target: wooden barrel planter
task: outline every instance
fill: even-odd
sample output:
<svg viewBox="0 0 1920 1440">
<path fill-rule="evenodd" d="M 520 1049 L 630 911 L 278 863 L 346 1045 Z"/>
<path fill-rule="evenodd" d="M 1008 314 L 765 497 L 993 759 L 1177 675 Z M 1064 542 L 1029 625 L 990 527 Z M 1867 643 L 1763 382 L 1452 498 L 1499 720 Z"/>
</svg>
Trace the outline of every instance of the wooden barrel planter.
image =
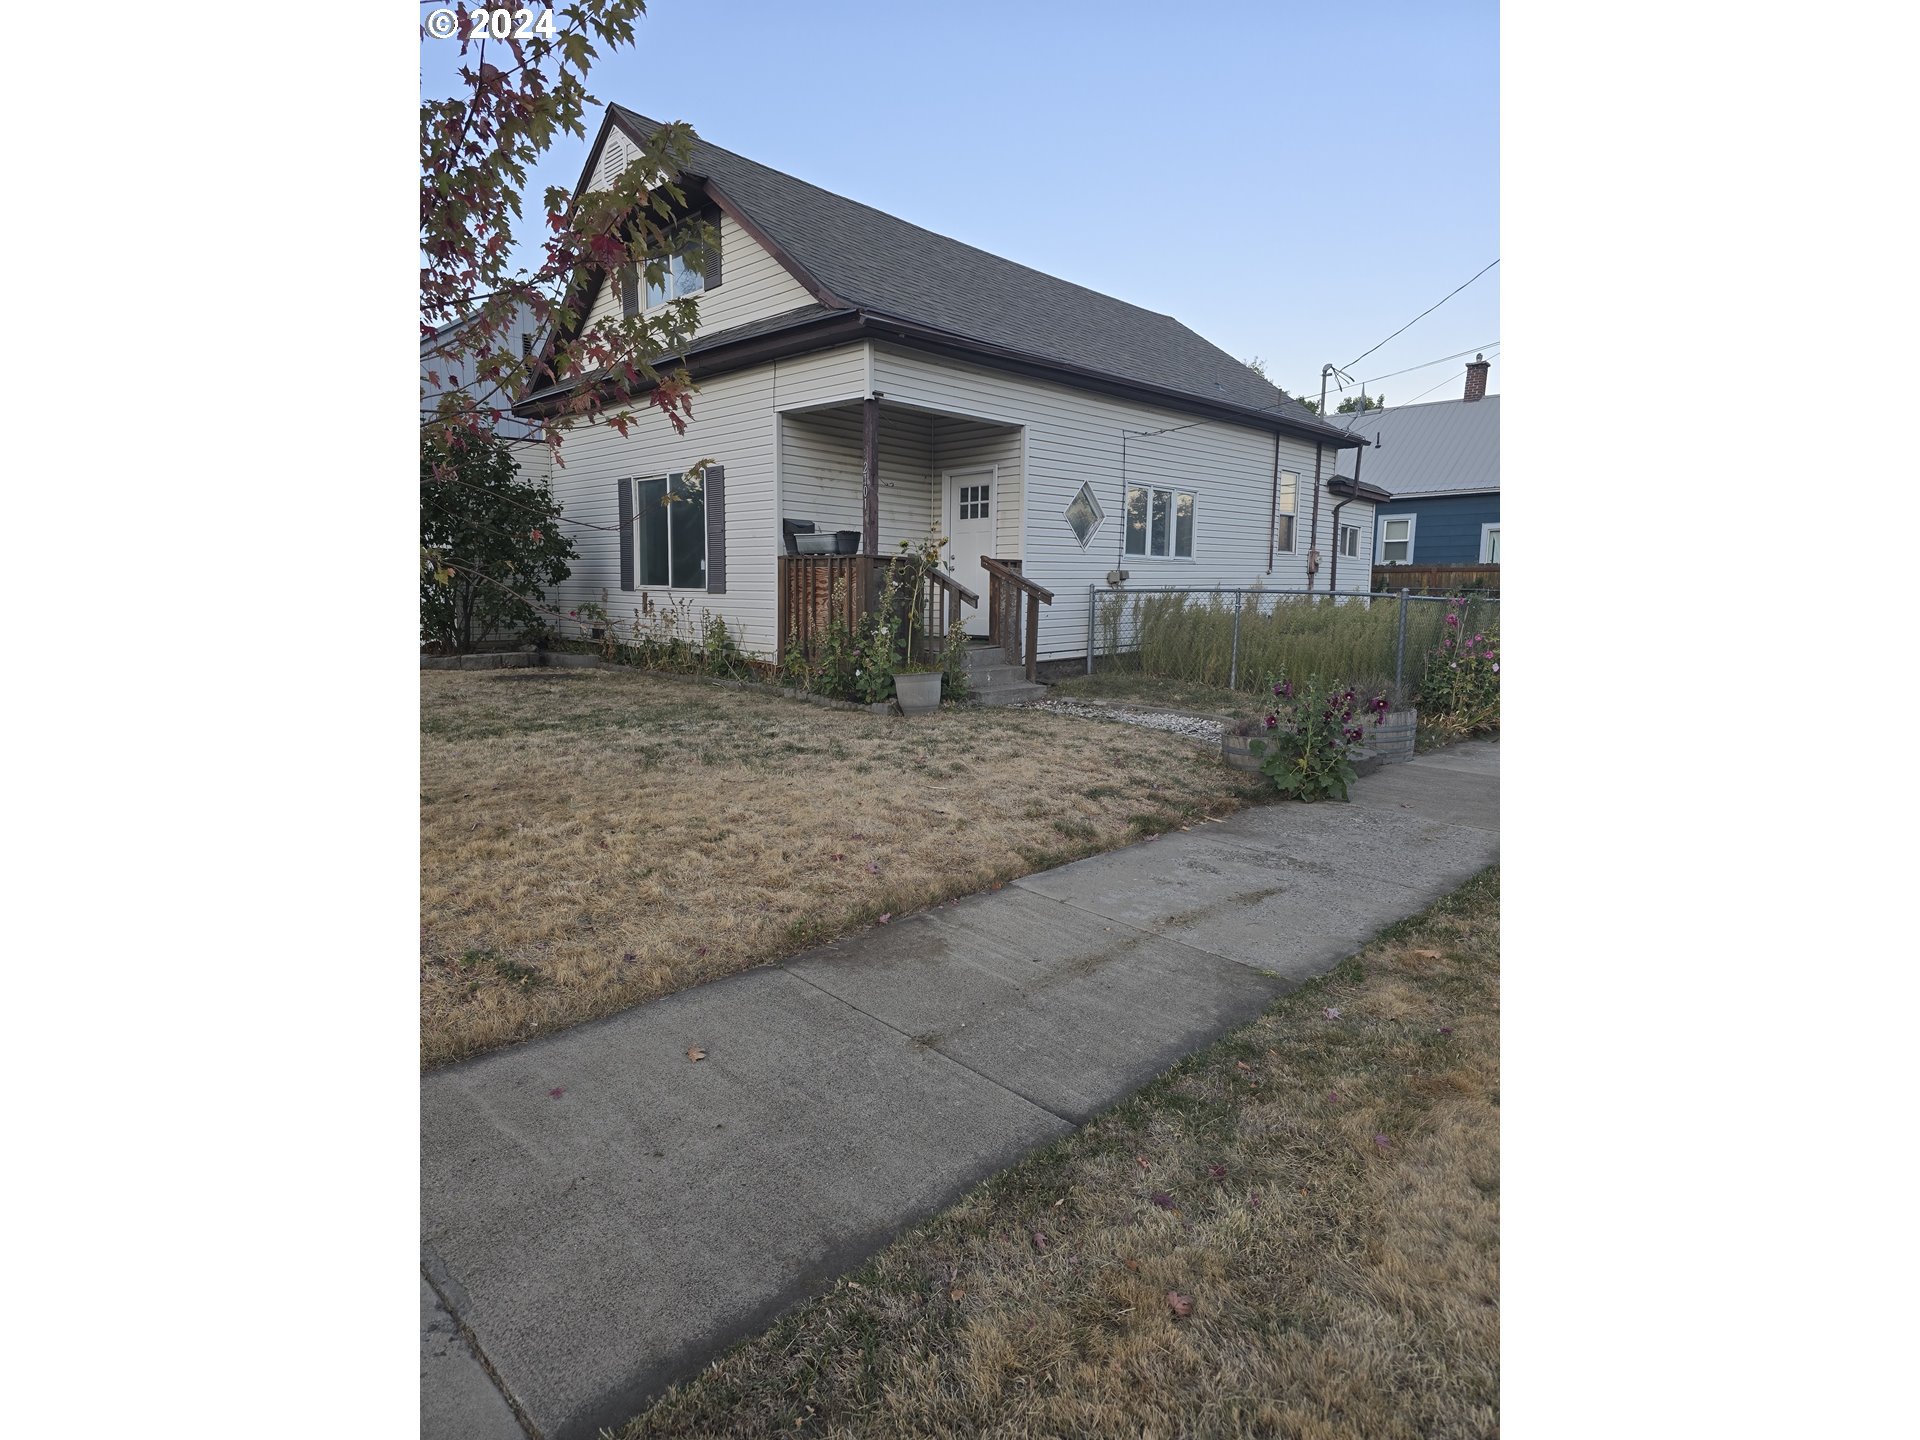
<svg viewBox="0 0 1920 1440">
<path fill-rule="evenodd" d="M 1414 759 L 1417 728 L 1417 708 L 1411 707 L 1402 709 L 1389 711 L 1378 726 L 1366 725 L 1367 737 L 1363 743 L 1367 749 L 1389 764 Z"/>
<path fill-rule="evenodd" d="M 1365 736 L 1356 749 L 1355 758 L 1363 773 L 1368 773 L 1382 763 L 1395 763 L 1414 759 L 1417 728 L 1417 709 L 1409 707 L 1388 712 L 1379 725 L 1364 724 Z M 1230 728 L 1222 735 L 1222 759 L 1231 769 L 1255 773 L 1260 771 L 1262 757 L 1254 754 L 1250 747 L 1253 740 L 1261 738 L 1263 732 L 1237 736 Z"/>
<path fill-rule="evenodd" d="M 1231 769 L 1248 772 L 1259 772 L 1262 758 L 1253 754 L 1249 748 L 1252 740 L 1262 737 L 1255 735 L 1235 735 L 1230 728 L 1222 736 L 1222 758 Z"/>
</svg>

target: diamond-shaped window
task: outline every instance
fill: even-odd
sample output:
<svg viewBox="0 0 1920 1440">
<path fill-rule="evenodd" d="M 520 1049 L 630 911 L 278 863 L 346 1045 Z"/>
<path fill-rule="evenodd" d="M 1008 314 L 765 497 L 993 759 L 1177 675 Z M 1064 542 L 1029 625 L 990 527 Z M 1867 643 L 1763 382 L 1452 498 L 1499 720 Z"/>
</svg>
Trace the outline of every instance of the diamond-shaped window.
<svg viewBox="0 0 1920 1440">
<path fill-rule="evenodd" d="M 1083 482 L 1081 489 L 1065 511 L 1065 518 L 1077 537 L 1083 549 L 1088 545 L 1104 519 L 1104 514 L 1089 484 Z"/>
</svg>

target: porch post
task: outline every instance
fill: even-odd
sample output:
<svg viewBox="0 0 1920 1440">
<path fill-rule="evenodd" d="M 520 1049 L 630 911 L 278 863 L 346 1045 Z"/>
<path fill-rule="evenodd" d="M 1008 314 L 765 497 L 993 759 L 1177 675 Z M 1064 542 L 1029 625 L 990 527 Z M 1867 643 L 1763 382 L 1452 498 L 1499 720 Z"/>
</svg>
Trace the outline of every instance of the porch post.
<svg viewBox="0 0 1920 1440">
<path fill-rule="evenodd" d="M 878 476 L 879 398 L 871 396 L 863 401 L 863 483 L 862 554 L 870 559 L 878 556 L 879 481 Z"/>
</svg>

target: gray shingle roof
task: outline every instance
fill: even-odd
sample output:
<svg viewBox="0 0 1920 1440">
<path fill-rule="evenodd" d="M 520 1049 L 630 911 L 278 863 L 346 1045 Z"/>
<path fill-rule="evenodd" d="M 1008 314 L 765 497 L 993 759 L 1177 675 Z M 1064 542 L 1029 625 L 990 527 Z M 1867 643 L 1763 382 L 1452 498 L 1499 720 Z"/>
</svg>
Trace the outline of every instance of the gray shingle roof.
<svg viewBox="0 0 1920 1440">
<path fill-rule="evenodd" d="M 687 170 L 715 185 L 823 286 L 859 309 L 907 321 L 1042 360 L 1263 413 L 1313 431 L 1325 425 L 1238 360 L 1175 320 L 985 252 L 815 186 L 704 141 L 695 140 Z M 610 111 L 637 135 L 650 135 L 659 123 L 616 104 Z"/>
<path fill-rule="evenodd" d="M 1335 425 L 1380 442 L 1366 452 L 1361 474 L 1365 483 L 1377 485 L 1391 493 L 1395 499 L 1499 491 L 1499 395 L 1491 394 L 1478 401 L 1453 400 L 1401 406 L 1361 414 L 1328 416 Z"/>
</svg>

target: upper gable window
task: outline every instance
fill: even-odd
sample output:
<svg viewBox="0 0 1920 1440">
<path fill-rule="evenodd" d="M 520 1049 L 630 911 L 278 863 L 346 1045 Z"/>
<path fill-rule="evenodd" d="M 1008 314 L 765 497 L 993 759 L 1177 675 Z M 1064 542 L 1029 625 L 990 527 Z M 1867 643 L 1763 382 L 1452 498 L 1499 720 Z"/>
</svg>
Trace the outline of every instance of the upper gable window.
<svg viewBox="0 0 1920 1440">
<path fill-rule="evenodd" d="M 666 273 L 659 284 L 649 282 L 645 289 L 645 307 L 650 310 L 674 300 L 700 293 L 706 288 L 705 277 L 691 265 L 684 254 L 675 254 L 668 264 Z"/>
<path fill-rule="evenodd" d="M 690 247 L 665 261 L 664 272 L 658 282 L 647 280 L 643 286 L 640 268 L 631 264 L 623 266 L 620 273 L 622 309 L 626 317 L 654 311 L 674 301 L 695 296 L 719 285 L 718 249 L 704 251 L 704 267 L 694 257 L 701 253 Z"/>
</svg>

